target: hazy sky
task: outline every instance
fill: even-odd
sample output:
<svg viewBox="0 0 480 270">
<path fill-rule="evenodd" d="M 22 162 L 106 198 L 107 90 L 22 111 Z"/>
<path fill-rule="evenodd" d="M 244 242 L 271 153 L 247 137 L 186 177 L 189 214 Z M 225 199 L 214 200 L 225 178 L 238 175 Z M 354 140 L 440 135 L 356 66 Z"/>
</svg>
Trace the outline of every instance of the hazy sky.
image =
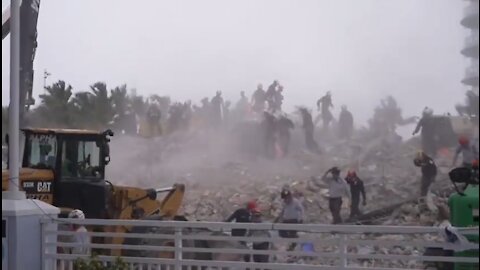
<svg viewBox="0 0 480 270">
<path fill-rule="evenodd" d="M 36 72 L 33 92 L 37 95 L 43 92 L 43 69 L 52 73 L 48 83 L 63 79 L 72 85 L 76 91 L 85 90 L 95 81 L 105 81 L 110 88 L 125 83 L 144 95 L 154 94 L 168 95 L 175 99 L 192 99 L 195 103 L 205 96 L 212 97 L 216 90 L 222 90 L 226 98 L 236 100 L 240 90 L 246 90 L 249 96 L 260 82 L 266 87 L 276 78 L 285 88 L 285 100 L 287 108 L 302 104 L 314 105 L 315 100 L 328 90 L 332 91 L 336 114 L 342 104 L 348 105 L 359 122 L 370 118 L 373 109 L 380 99 L 390 94 L 396 98 L 406 114 L 419 114 L 426 104 L 439 113 L 454 111 L 454 103 L 462 101 L 466 88 L 460 82 L 468 62 L 460 53 L 464 39 L 468 32 L 459 24 L 466 1 L 456 0 L 333 0 L 329 1 L 289 0 L 173 0 L 169 1 L 151 0 L 134 1 L 108 0 L 84 0 L 80 1 L 42 0 L 38 26 L 38 48 L 34 65 Z M 2 42 L 2 105 L 8 104 L 9 70 L 9 37 Z M 10 1 L 2 0 L 3 6 Z"/>
</svg>

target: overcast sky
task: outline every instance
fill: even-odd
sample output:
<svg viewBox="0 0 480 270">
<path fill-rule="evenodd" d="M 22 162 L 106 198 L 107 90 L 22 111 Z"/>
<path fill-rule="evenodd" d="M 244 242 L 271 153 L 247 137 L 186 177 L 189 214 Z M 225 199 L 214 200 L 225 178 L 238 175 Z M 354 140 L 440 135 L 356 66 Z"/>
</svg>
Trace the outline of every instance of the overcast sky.
<svg viewBox="0 0 480 270">
<path fill-rule="evenodd" d="M 222 90 L 226 98 L 236 101 L 240 90 L 245 90 L 250 95 L 260 82 L 266 87 L 276 78 L 285 88 L 285 101 L 287 109 L 302 103 L 313 107 L 315 100 L 330 89 L 337 114 L 341 104 L 347 104 L 359 121 L 367 120 L 380 99 L 391 94 L 396 98 L 406 114 L 419 114 L 425 105 L 435 108 L 435 113 L 454 112 L 454 103 L 462 101 L 466 89 L 460 82 L 468 62 L 460 53 L 464 39 L 468 32 L 459 24 L 466 1 L 456 0 L 324 0 L 235 0 L 173 0 L 169 1 L 151 0 L 134 1 L 120 0 L 84 0 L 80 1 L 42 0 L 38 25 L 38 48 L 34 65 L 36 73 L 33 92 L 37 95 L 43 92 L 43 70 L 47 69 L 52 74 L 47 83 L 62 79 L 71 84 L 76 91 L 86 90 L 95 81 L 105 81 L 110 88 L 125 83 L 142 95 L 159 94 L 181 100 L 190 99 L 197 103 L 204 96 L 212 97 L 216 90 Z M 2 42 L 2 104 L 8 104 L 9 78 L 9 37 Z M 3 6 L 10 1 L 2 0 Z"/>
</svg>

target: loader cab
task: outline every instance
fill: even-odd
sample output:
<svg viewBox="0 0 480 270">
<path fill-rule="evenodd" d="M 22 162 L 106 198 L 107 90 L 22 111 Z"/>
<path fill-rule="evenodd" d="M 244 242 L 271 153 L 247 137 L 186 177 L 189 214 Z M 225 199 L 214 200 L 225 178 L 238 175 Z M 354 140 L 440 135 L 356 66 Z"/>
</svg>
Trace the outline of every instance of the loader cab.
<svg viewBox="0 0 480 270">
<path fill-rule="evenodd" d="M 108 194 L 105 179 L 105 167 L 109 161 L 109 136 L 113 135 L 112 131 L 100 132 L 85 130 L 47 129 L 22 129 L 25 140 L 22 164 L 22 168 L 27 168 L 39 170 L 50 170 L 53 174 L 49 190 L 53 196 L 52 201 L 54 206 L 67 208 L 82 209 L 88 218 L 103 218 L 105 214 L 105 207 Z"/>
</svg>

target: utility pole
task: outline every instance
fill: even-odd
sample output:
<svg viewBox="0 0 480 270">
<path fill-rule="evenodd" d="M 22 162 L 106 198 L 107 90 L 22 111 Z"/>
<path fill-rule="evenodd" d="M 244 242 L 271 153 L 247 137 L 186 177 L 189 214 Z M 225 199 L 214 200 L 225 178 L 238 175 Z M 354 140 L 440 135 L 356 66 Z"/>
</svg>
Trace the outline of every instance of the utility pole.
<svg viewBox="0 0 480 270">
<path fill-rule="evenodd" d="M 9 117 L 9 140 L 8 144 L 9 154 L 9 175 L 8 192 L 3 193 L 1 197 L 7 197 L 10 199 L 25 199 L 25 192 L 20 192 L 19 185 L 19 152 L 20 148 L 19 131 L 20 105 L 20 0 L 11 0 L 10 35 L 10 94 Z"/>
</svg>

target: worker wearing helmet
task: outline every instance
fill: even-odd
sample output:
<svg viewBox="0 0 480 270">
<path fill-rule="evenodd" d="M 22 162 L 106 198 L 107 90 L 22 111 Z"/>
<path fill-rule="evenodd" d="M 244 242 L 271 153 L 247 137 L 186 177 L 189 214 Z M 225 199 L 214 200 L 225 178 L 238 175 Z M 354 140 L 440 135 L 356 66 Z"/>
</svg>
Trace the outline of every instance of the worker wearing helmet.
<svg viewBox="0 0 480 270">
<path fill-rule="evenodd" d="M 71 235 L 70 243 L 80 244 L 80 246 L 72 247 L 70 251 L 71 254 L 77 254 L 86 255 L 90 254 L 90 247 L 86 246 L 90 244 L 90 238 L 87 229 L 82 225 L 75 224 L 71 224 L 70 229 L 76 234 Z M 85 214 L 80 209 L 75 209 L 68 214 L 68 218 L 75 219 L 81 219 L 81 220 L 85 219 Z"/>
<path fill-rule="evenodd" d="M 252 220 L 252 213 L 257 212 L 259 212 L 257 208 L 257 205 L 255 201 L 251 201 L 246 204 L 246 207 L 238 209 L 231 215 L 226 219 L 226 222 L 230 222 L 234 221 L 238 223 L 250 223 Z M 232 232 L 232 236 L 245 236 L 248 230 L 244 229 L 232 229 L 231 234 Z"/>
<path fill-rule="evenodd" d="M 351 197 L 350 218 L 353 218 L 358 216 L 362 214 L 359 208 L 360 198 L 360 194 L 362 197 L 362 202 L 365 207 L 366 203 L 366 197 L 365 193 L 364 184 L 362 180 L 357 176 L 356 172 L 352 170 L 353 171 L 348 171 L 345 181 L 349 184 L 350 188 Z"/>
<path fill-rule="evenodd" d="M 337 224 L 342 222 L 341 214 L 342 202 L 343 204 L 342 197 L 345 196 L 351 198 L 349 187 L 346 181 L 340 177 L 340 170 L 336 166 L 330 169 L 323 175 L 322 180 L 328 184 L 329 194 L 329 208 L 331 212 L 333 220 L 333 224 Z"/>
<path fill-rule="evenodd" d="M 414 165 L 421 168 L 422 177 L 421 180 L 421 186 L 420 195 L 422 196 L 426 196 L 432 183 L 434 182 L 437 174 L 437 167 L 433 159 L 427 155 L 427 154 L 422 151 L 419 151 L 414 159 Z"/>
<path fill-rule="evenodd" d="M 288 189 L 283 189 L 281 196 L 284 202 L 283 207 L 279 215 L 275 220 L 275 222 L 281 221 L 283 223 L 292 224 L 296 224 L 303 223 L 304 217 L 304 208 L 302 204 L 298 199 L 293 196 L 292 192 Z M 298 238 L 298 234 L 296 230 L 280 230 L 279 233 L 280 237 L 287 238 Z M 294 250 L 296 246 L 295 241 L 289 245 L 288 250 Z"/>
<path fill-rule="evenodd" d="M 452 163 L 452 167 L 456 166 L 457 160 L 459 155 L 462 154 L 463 161 L 462 163 L 462 167 L 466 167 L 468 168 L 472 167 L 472 164 L 474 160 L 479 158 L 479 156 L 478 149 L 472 144 L 471 144 L 469 139 L 465 136 L 461 136 L 458 140 L 459 144 L 456 150 L 454 158 Z"/>
</svg>

